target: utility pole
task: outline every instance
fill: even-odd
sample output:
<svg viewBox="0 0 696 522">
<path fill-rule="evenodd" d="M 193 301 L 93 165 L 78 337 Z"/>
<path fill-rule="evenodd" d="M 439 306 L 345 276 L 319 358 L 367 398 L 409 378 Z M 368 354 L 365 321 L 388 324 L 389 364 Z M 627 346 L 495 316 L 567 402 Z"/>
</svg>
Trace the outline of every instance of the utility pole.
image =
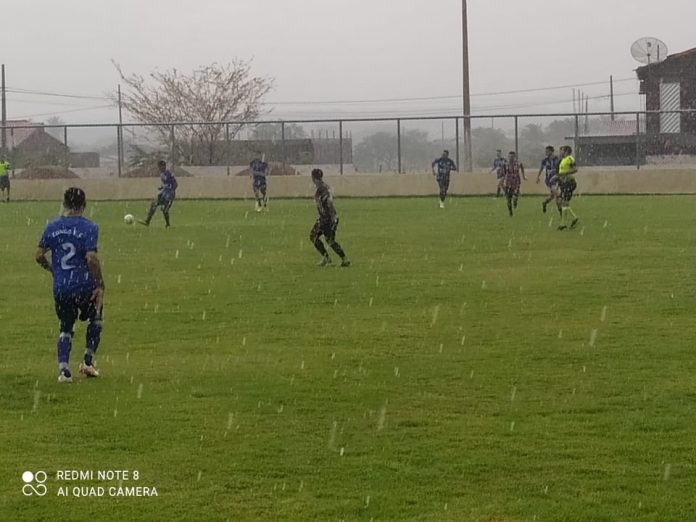
<svg viewBox="0 0 696 522">
<path fill-rule="evenodd" d="M 3 63 L 1 66 L 1 115 L 2 123 L 1 136 L 0 149 L 5 154 L 7 143 L 6 126 L 7 122 L 6 105 L 6 94 L 5 71 L 5 66 Z"/>
<path fill-rule="evenodd" d="M 615 117 L 614 94 L 613 75 L 610 75 L 610 103 L 611 121 L 615 121 Z"/>
<path fill-rule="evenodd" d="M 468 32 L 467 4 L 467 0 L 462 0 L 462 49 L 463 71 L 463 90 L 462 94 L 463 98 L 463 122 L 466 162 L 466 171 L 471 173 L 473 165 L 471 135 L 471 117 L 469 70 Z"/>
</svg>

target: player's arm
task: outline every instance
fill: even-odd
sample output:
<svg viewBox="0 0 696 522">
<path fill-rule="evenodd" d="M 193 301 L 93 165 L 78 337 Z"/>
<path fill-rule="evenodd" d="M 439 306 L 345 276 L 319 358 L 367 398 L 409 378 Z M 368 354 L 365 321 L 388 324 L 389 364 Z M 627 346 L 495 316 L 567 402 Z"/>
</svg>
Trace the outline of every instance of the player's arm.
<svg viewBox="0 0 696 522">
<path fill-rule="evenodd" d="M 98 311 L 102 308 L 104 292 L 105 287 L 99 258 L 97 253 L 95 250 L 91 250 L 86 253 L 86 260 L 90 275 L 95 283 L 96 287 L 92 294 L 92 298 Z"/>
<path fill-rule="evenodd" d="M 39 246 L 36 253 L 35 259 L 38 264 L 44 269 L 52 274 L 52 269 L 51 265 L 46 256 L 46 255 L 49 250 L 50 249 Z"/>
<path fill-rule="evenodd" d="M 568 174 L 571 175 L 575 174 L 579 171 L 578 170 L 575 163 L 576 162 L 572 162 Z"/>
<path fill-rule="evenodd" d="M 539 169 L 538 174 L 536 180 L 537 185 L 540 181 L 540 178 L 543 171 L 544 171 L 545 166 L 545 162 L 546 161 L 542 160 L 541 165 Z"/>
<path fill-rule="evenodd" d="M 522 177 L 526 182 L 527 179 L 525 173 L 524 165 L 521 162 L 520 164 L 520 170 Z"/>
<path fill-rule="evenodd" d="M 458 171 L 456 164 L 453 160 L 450 160 L 450 165 L 452 170 L 457 171 Z"/>
<path fill-rule="evenodd" d="M 432 163 L 431 165 L 431 169 L 434 176 L 436 174 L 435 167 L 439 160 L 437 159 L 435 159 Z"/>
</svg>

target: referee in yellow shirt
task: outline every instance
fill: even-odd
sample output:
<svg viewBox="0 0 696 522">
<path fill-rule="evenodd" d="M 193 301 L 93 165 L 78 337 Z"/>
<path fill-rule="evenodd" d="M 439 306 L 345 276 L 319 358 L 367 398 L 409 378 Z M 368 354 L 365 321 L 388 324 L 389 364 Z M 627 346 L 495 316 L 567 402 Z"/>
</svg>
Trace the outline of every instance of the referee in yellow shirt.
<svg viewBox="0 0 696 522">
<path fill-rule="evenodd" d="M 556 178 L 558 185 L 560 195 L 559 200 L 561 208 L 561 223 L 557 230 L 565 230 L 569 227 L 574 230 L 580 220 L 570 207 L 570 201 L 577 186 L 574 175 L 578 170 L 576 167 L 575 160 L 572 154 L 572 149 L 569 145 L 560 147 L 561 157 Z M 569 217 L 573 218 L 568 226 Z"/>
<path fill-rule="evenodd" d="M 4 197 L 6 191 L 7 191 L 6 200 L 9 204 L 10 198 L 10 181 L 9 174 L 10 168 L 10 164 L 4 157 L 0 159 L 0 189 Z"/>
</svg>

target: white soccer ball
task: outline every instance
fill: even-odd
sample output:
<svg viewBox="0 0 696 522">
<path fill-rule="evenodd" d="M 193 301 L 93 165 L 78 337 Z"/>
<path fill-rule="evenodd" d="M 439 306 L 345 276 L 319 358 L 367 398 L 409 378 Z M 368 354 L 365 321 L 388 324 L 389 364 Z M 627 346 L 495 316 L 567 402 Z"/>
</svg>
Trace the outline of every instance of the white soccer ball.
<svg viewBox="0 0 696 522">
<path fill-rule="evenodd" d="M 135 217 L 131 214 L 126 214 L 124 217 L 124 222 L 129 225 L 132 225 L 135 221 Z"/>
</svg>

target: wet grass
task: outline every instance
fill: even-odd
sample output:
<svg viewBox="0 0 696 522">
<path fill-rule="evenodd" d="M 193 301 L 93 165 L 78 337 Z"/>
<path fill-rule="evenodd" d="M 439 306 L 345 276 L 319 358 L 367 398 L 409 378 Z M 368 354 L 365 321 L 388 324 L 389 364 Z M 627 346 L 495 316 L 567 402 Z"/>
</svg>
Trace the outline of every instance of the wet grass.
<svg viewBox="0 0 696 522">
<path fill-rule="evenodd" d="M 535 197 L 522 199 L 519 214 L 509 220 L 501 202 L 488 198 L 454 199 L 441 211 L 433 199 L 337 200 L 341 221 L 339 239 L 355 263 L 351 269 L 316 269 L 317 256 L 307 239 L 315 215 L 312 201 L 275 201 L 269 214 L 255 214 L 245 202 L 176 202 L 172 229 L 128 227 L 121 222 L 126 211 L 141 215 L 145 203 L 94 203 L 88 210 L 101 227 L 100 249 L 108 285 L 105 329 L 98 359 L 104 378 L 58 386 L 54 360 L 55 327 L 49 278 L 31 259 L 44 224 L 58 210 L 55 203 L 0 204 L 0 325 L 0 418 L 0 520 L 385 520 L 504 521 L 695 520 L 696 407 L 693 316 L 696 306 L 692 197 L 583 197 L 573 205 L 583 221 L 575 232 L 557 232 Z M 138 470 L 141 479 L 122 484 L 157 487 L 156 498 L 74 498 L 73 486 L 118 486 L 118 482 L 56 481 L 57 470 Z M 46 470 L 50 492 L 44 498 L 22 496 L 22 471 Z M 84 328 L 79 327 L 73 358 L 77 364 Z M 57 497 L 58 486 L 68 487 L 69 497 Z"/>
</svg>

